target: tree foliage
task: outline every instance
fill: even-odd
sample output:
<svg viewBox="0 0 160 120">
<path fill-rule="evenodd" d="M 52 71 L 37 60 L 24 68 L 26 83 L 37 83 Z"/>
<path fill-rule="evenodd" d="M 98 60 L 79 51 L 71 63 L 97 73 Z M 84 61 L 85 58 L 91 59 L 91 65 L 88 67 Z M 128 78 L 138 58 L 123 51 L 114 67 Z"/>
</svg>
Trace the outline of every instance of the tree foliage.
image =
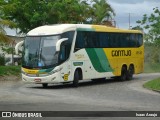
<svg viewBox="0 0 160 120">
<path fill-rule="evenodd" d="M 10 28 L 13 24 L 10 22 L 6 20 L 5 21 L 0 19 L 0 43 L 7 43 L 8 44 L 13 42 L 13 40 L 6 36 L 6 31 L 4 30 L 4 26 L 10 26 Z"/>
<path fill-rule="evenodd" d="M 86 0 L 36 0 L 0 0 L 0 2 L 2 13 L 1 18 L 4 20 L 12 21 L 12 22 L 16 23 L 16 27 L 20 29 L 20 32 L 25 33 L 34 28 L 45 24 L 69 23 L 84 23 L 88 21 L 89 20 L 93 22 L 93 23 L 100 24 L 104 18 L 111 18 L 112 15 L 114 15 L 114 12 L 110 5 L 105 1 L 107 0 L 93 0 L 92 5 Z"/>
<path fill-rule="evenodd" d="M 160 49 L 159 51 L 160 43 L 160 11 L 158 7 L 157 7 L 153 9 L 153 13 L 149 14 L 151 15 L 146 15 L 148 14 L 143 15 L 143 19 L 142 20 L 138 20 L 137 22 L 139 25 L 140 26 L 136 28 L 142 28 L 144 32 L 145 48 L 145 61 L 151 63 L 156 63 L 160 62 L 160 53 L 159 55 Z"/>
<path fill-rule="evenodd" d="M 2 15 L 3 17 L 2 7 L 1 5 L 0 7 L 0 45 L 2 43 L 10 43 L 14 40 L 12 40 L 4 34 L 6 34 L 6 31 L 4 30 L 4 26 L 7 26 L 11 28 L 15 27 L 15 25 L 12 21 L 8 20 L 3 20 L 1 17 Z M 0 6 L 1 4 L 3 2 L 1 0 L 0 1 Z"/>
<path fill-rule="evenodd" d="M 145 35 L 146 33 L 145 38 L 146 42 L 150 42 L 156 44 L 154 45 L 160 46 L 160 11 L 158 7 L 157 7 L 153 9 L 153 13 L 148 16 L 147 14 L 144 15 L 142 20 L 137 21 L 137 23 L 146 31 Z"/>
<path fill-rule="evenodd" d="M 113 16 L 115 16 L 115 13 L 112 7 L 108 4 L 106 0 L 93 0 L 93 13 L 92 17 L 93 23 L 98 24 L 102 23 L 104 21 L 110 21 L 108 20 L 112 19 Z"/>
<path fill-rule="evenodd" d="M 18 28 L 20 28 L 21 32 L 26 32 L 30 29 L 36 27 L 40 24 L 42 25 L 48 22 L 49 23 L 52 18 L 48 19 L 50 15 L 50 13 L 49 9 L 51 9 L 52 5 L 50 3 L 43 0 L 1 0 L 3 14 L 2 19 L 7 20 L 14 21 L 17 25 Z"/>
</svg>

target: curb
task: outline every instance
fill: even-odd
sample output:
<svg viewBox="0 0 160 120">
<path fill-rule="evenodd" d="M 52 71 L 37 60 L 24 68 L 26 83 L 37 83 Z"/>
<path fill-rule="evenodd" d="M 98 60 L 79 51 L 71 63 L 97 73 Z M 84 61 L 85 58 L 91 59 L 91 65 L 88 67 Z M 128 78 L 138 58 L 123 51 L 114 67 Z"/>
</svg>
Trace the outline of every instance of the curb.
<svg viewBox="0 0 160 120">
<path fill-rule="evenodd" d="M 154 92 L 160 93 L 160 90 L 156 90 L 149 88 L 147 88 L 143 86 L 143 88 L 150 90 Z"/>
<path fill-rule="evenodd" d="M 151 89 L 152 91 L 160 93 L 160 90 L 155 90 Z"/>
</svg>

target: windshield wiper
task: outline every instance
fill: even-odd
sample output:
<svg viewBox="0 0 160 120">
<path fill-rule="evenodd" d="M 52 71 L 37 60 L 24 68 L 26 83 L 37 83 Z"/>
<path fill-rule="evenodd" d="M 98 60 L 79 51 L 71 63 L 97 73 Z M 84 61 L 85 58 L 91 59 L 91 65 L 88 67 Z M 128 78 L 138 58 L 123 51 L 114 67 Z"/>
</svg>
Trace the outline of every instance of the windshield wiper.
<svg viewBox="0 0 160 120">
<path fill-rule="evenodd" d="M 39 60 L 40 61 L 41 61 L 42 55 L 42 48 L 40 48 L 39 57 L 38 56 Z"/>
</svg>

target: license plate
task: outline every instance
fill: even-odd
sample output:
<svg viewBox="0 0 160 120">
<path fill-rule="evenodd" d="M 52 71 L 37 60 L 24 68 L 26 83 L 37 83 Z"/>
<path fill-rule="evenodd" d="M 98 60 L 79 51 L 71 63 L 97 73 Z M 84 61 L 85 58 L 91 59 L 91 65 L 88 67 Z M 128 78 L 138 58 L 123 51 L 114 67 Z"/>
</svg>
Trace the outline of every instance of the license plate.
<svg viewBox="0 0 160 120">
<path fill-rule="evenodd" d="M 36 79 L 33 81 L 37 82 L 41 82 L 41 79 Z"/>
</svg>

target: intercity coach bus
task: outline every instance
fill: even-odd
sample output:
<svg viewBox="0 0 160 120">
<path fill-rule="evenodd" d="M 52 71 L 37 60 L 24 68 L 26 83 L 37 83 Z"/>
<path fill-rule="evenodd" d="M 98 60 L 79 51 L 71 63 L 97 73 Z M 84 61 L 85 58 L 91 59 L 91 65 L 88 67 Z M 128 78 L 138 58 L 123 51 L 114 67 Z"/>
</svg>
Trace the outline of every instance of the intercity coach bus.
<svg viewBox="0 0 160 120">
<path fill-rule="evenodd" d="M 26 82 L 40 84 L 44 87 L 48 87 L 48 84 L 61 83 L 65 83 L 72 82 L 73 86 L 77 87 L 79 80 L 84 80 L 89 79 L 93 80 L 101 78 L 110 78 L 116 75 L 120 80 L 132 79 L 133 74 L 138 74 L 143 72 L 144 62 L 144 54 L 143 35 L 141 31 L 135 30 L 126 30 L 100 25 L 71 24 L 59 24 L 55 25 L 47 25 L 36 28 L 27 33 L 26 37 L 23 43 L 22 60 L 22 80 Z M 17 44 L 16 51 L 17 51 L 20 44 Z"/>
</svg>

